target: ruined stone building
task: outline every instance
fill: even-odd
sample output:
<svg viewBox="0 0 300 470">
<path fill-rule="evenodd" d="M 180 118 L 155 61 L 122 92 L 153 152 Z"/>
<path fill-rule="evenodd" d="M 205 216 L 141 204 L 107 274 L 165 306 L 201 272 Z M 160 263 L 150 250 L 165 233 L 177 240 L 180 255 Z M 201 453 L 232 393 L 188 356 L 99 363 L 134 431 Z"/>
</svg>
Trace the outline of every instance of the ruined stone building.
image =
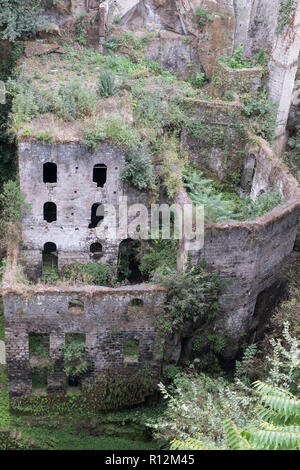
<svg viewBox="0 0 300 470">
<path fill-rule="evenodd" d="M 190 162 L 200 169 L 205 169 L 218 180 L 225 181 L 227 173 L 241 167 L 240 189 L 254 200 L 263 193 L 278 187 L 285 202 L 269 213 L 253 221 L 217 223 L 206 229 L 204 247 L 190 253 L 191 263 L 197 265 L 204 257 L 208 270 L 220 272 L 221 284 L 219 299 L 220 314 L 215 329 L 225 331 L 229 340 L 223 355 L 225 360 L 235 356 L 244 334 L 254 336 L 266 313 L 266 301 L 280 284 L 280 274 L 293 249 L 300 215 L 300 188 L 278 157 L 286 139 L 286 126 L 292 101 L 300 47 L 300 2 L 297 1 L 292 21 L 279 34 L 276 30 L 281 0 L 220 0 L 168 0 L 74 1 L 59 1 L 48 13 L 47 21 L 71 32 L 76 19 L 84 10 L 94 20 L 88 32 L 88 44 L 96 50 L 103 45 L 102 36 L 107 41 L 124 31 L 137 34 L 145 30 L 151 33 L 145 52 L 147 60 L 159 62 L 163 68 L 185 79 L 191 67 L 195 73 L 204 73 L 212 84 L 213 99 L 187 98 L 193 121 L 210 126 L 221 126 L 230 137 L 232 145 L 229 158 L 218 143 L 202 152 L 205 143 L 194 139 L 183 129 L 180 139 L 187 149 Z M 137 284 L 116 288 L 80 285 L 23 284 L 7 274 L 3 285 L 9 390 L 12 397 L 32 394 L 32 373 L 29 354 L 29 338 L 32 333 L 49 337 L 49 355 L 55 366 L 46 379 L 48 392 L 60 392 L 66 389 L 62 347 L 68 334 L 84 334 L 86 350 L 92 365 L 84 381 L 96 378 L 103 370 L 112 369 L 126 375 L 147 367 L 159 375 L 163 357 L 156 329 L 156 318 L 163 315 L 166 292 L 162 287 L 145 284 Z M 126 153 L 121 146 L 105 143 L 94 149 L 87 148 L 76 137 L 76 128 L 69 141 L 59 138 L 46 142 L 18 135 L 18 150 L 20 185 L 30 208 L 22 223 L 22 241 L 19 255 L 29 279 L 35 280 L 43 274 L 43 259 L 48 256 L 57 264 L 59 273 L 64 267 L 77 263 L 99 262 L 113 266 L 117 264 L 120 246 L 126 239 L 98 239 L 95 228 L 99 220 L 99 206 L 109 203 L 117 208 L 121 197 L 127 197 L 129 203 L 151 204 L 148 193 L 125 185 L 120 176 L 126 163 Z M 241 120 L 241 105 L 223 100 L 226 87 L 238 94 L 257 89 L 261 84 L 263 72 L 260 67 L 222 72 L 224 81 L 220 84 L 213 80 L 219 56 L 230 56 L 239 45 L 244 45 L 247 58 L 253 57 L 263 46 L 270 51 L 268 88 L 269 94 L 277 104 L 277 140 L 273 149 L 260 137 L 250 144 L 244 141 L 238 127 Z M 194 29 L 188 13 L 200 6 L 213 16 L 199 32 Z M 138 360 L 128 361 L 124 352 L 126 340 L 138 341 Z M 173 362 L 178 362 L 185 337 L 183 333 L 173 338 Z M 132 308 L 140 313 L 131 315 Z M 28 51 L 26 61 L 32 57 Z"/>
</svg>

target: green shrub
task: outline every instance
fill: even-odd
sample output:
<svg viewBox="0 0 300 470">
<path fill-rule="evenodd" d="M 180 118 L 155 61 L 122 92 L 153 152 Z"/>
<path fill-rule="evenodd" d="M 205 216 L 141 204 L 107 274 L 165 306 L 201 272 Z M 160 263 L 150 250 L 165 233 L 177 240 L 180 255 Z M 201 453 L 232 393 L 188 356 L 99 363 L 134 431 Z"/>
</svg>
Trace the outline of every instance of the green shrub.
<svg viewBox="0 0 300 470">
<path fill-rule="evenodd" d="M 86 11 L 80 14 L 80 15 L 77 19 L 75 24 L 76 28 L 76 40 L 81 46 L 85 46 L 87 42 L 86 35 L 85 36 L 84 20 L 87 15 Z"/>
<path fill-rule="evenodd" d="M 39 90 L 33 86 L 32 78 L 23 72 L 20 75 L 17 81 L 12 80 L 8 81 L 8 87 L 9 93 L 13 96 L 12 113 L 14 126 L 17 128 L 24 122 L 28 122 L 42 114 L 49 113 L 53 113 L 67 121 L 78 119 L 91 115 L 95 109 L 97 100 L 96 93 L 89 89 L 82 88 L 78 80 L 73 80 L 62 86 L 49 90 Z"/>
<path fill-rule="evenodd" d="M 34 132 L 33 128 L 29 126 L 25 126 L 22 130 L 21 132 L 21 136 L 25 138 L 29 138 L 33 136 Z"/>
<path fill-rule="evenodd" d="M 39 109 L 38 105 L 36 101 L 36 93 L 32 86 L 31 88 L 29 81 L 27 89 L 18 87 L 18 91 L 16 90 L 16 94 L 14 97 L 12 107 L 13 123 L 16 128 L 18 128 L 22 122 L 29 122 L 35 118 L 39 115 Z"/>
<path fill-rule="evenodd" d="M 167 104 L 161 91 L 148 91 L 141 89 L 137 89 L 134 94 L 135 94 L 137 100 L 135 108 L 135 115 L 137 120 L 142 122 L 148 123 L 156 128 L 159 126 L 161 128 L 166 124 L 167 118 Z"/>
<path fill-rule="evenodd" d="M 105 70 L 100 74 L 99 78 L 99 82 L 98 89 L 100 96 L 107 97 L 112 96 L 115 92 L 115 76 L 112 72 Z"/>
<path fill-rule="evenodd" d="M 97 117 L 94 117 L 85 122 L 83 130 L 82 144 L 94 150 L 102 143 L 104 142 L 107 137 L 105 125 L 101 119 Z"/>
<path fill-rule="evenodd" d="M 208 13 L 207 10 L 201 7 L 198 7 L 194 12 L 194 16 L 197 21 L 199 26 L 202 26 L 206 24 L 208 20 L 209 21 L 214 21 L 215 15 L 213 14 Z"/>
<path fill-rule="evenodd" d="M 236 95 L 233 91 L 227 90 L 225 91 L 224 100 L 229 101 L 234 101 L 236 99 Z"/>
<path fill-rule="evenodd" d="M 267 54 L 265 49 L 263 48 L 261 49 L 260 49 L 258 53 L 253 57 L 253 62 L 256 64 L 263 66 L 267 64 L 268 60 Z"/>
</svg>

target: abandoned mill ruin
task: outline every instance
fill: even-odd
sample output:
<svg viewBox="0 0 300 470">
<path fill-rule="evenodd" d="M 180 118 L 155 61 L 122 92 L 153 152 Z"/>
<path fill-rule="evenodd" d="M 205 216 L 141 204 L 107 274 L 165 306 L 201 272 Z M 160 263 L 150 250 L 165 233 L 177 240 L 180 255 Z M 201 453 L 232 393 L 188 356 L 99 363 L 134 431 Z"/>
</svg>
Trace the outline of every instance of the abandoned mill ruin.
<svg viewBox="0 0 300 470">
<path fill-rule="evenodd" d="M 300 27 L 300 2 L 275 0 L 61 0 L 45 8 L 34 36 L 21 35 L 22 46 L 6 88 L 11 101 L 9 122 L 16 140 L 19 189 L 23 198 L 22 217 L 13 227 L 19 236 L 8 235 L 6 267 L 2 284 L 9 397 L 11 401 L 26 399 L 42 390 L 49 395 L 59 398 L 72 389 L 84 394 L 103 386 L 103 409 L 110 408 L 106 401 L 108 387 L 118 387 L 122 394 L 118 407 L 140 404 L 155 392 L 165 365 L 179 366 L 195 359 L 204 366 L 215 360 L 226 371 L 231 370 L 236 359 L 240 358 L 243 345 L 261 340 L 273 310 L 287 295 L 288 287 L 283 271 L 289 264 L 296 241 L 300 215 L 300 188 L 295 173 L 282 158 L 299 122 L 298 114 Z M 205 213 L 204 245 L 196 249 L 184 239 L 134 240 L 129 232 L 117 237 L 99 237 L 97 227 L 111 222 L 105 216 L 105 205 L 112 205 L 119 215 L 120 203 L 126 199 L 128 206 L 142 204 L 150 217 L 152 205 L 203 204 Z M 1 58 L 11 51 L 9 41 L 5 38 Z M 68 353 L 76 351 L 77 359 L 68 359 Z M 165 223 L 160 219 L 160 235 Z M 81 370 L 73 368 L 83 361 Z"/>
</svg>

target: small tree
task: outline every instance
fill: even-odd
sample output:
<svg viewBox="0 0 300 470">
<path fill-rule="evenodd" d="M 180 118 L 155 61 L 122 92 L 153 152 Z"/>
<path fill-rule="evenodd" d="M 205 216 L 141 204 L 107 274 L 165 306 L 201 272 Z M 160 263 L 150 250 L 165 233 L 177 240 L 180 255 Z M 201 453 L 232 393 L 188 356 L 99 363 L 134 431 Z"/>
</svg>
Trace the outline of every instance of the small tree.
<svg viewBox="0 0 300 470">
<path fill-rule="evenodd" d="M 64 361 L 65 365 L 64 370 L 67 376 L 72 377 L 70 376 L 76 377 L 80 376 L 85 373 L 88 369 L 89 363 L 88 365 L 88 360 L 85 348 L 85 344 L 81 342 L 75 342 L 75 341 L 63 346 L 64 357 Z"/>
</svg>

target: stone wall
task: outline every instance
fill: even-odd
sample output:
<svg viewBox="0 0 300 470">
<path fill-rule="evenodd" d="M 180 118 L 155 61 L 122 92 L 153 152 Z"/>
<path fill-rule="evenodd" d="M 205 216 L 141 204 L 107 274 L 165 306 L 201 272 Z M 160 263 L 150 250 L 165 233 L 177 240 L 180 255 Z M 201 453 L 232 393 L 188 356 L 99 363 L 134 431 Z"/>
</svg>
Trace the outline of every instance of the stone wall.
<svg viewBox="0 0 300 470">
<path fill-rule="evenodd" d="M 66 388 L 66 377 L 64 372 L 63 354 L 61 348 L 65 341 L 65 335 L 71 333 L 85 334 L 86 351 L 92 364 L 82 382 L 92 381 L 107 369 L 119 371 L 125 375 L 147 367 L 159 376 L 162 359 L 156 331 L 156 318 L 163 313 L 165 294 L 164 289 L 154 286 L 132 286 L 115 289 L 90 287 L 76 288 L 27 287 L 23 286 L 16 288 L 4 282 L 4 299 L 7 361 L 10 397 L 28 395 L 32 393 L 32 373 L 29 360 L 29 333 L 50 334 L 50 358 L 54 364 L 54 370 L 48 374 L 48 392 L 63 392 Z M 124 344 L 127 339 L 139 339 L 139 362 L 124 364 Z M 84 312 L 78 315 L 69 310 L 69 302 L 79 299 L 84 305 Z M 140 299 L 144 304 L 137 309 L 130 309 L 129 304 L 132 299 Z"/>
</svg>

